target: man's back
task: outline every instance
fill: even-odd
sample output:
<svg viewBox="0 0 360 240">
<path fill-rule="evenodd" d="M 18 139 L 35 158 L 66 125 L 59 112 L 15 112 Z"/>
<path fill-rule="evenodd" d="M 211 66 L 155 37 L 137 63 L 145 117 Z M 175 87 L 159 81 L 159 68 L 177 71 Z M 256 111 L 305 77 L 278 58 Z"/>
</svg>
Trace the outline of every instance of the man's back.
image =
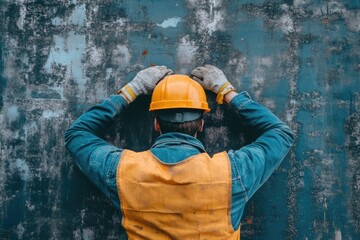
<svg viewBox="0 0 360 240">
<path fill-rule="evenodd" d="M 239 236 L 239 231 L 235 233 L 230 221 L 231 194 L 231 173 L 230 164 L 226 152 L 219 153 L 211 157 L 205 153 L 195 155 L 175 164 L 164 164 L 149 151 L 135 153 L 125 149 L 118 166 L 117 183 L 123 216 L 123 225 L 127 230 L 128 238 L 153 239 L 207 239 L 211 238 L 226 239 L 231 239 L 232 235 Z"/>
</svg>

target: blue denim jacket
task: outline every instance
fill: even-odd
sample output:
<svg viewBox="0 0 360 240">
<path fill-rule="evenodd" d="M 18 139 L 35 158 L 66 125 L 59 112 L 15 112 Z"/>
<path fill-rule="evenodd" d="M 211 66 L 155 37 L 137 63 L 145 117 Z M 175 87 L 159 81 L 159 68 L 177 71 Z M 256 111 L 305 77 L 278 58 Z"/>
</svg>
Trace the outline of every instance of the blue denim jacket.
<svg viewBox="0 0 360 240">
<path fill-rule="evenodd" d="M 256 141 L 237 150 L 228 150 L 232 173 L 232 196 L 231 219 L 234 230 L 238 229 L 244 209 L 246 203 L 279 165 L 288 152 L 293 142 L 293 134 L 289 127 L 267 109 L 251 99 L 247 92 L 242 92 L 232 99 L 230 105 L 236 112 L 242 124 L 247 128 L 251 128 L 258 136 Z M 101 134 L 124 110 L 129 105 L 121 95 L 114 95 L 94 106 L 77 120 L 73 124 L 65 133 L 65 143 L 68 150 L 72 153 L 76 164 L 85 175 L 120 209 L 120 205 L 116 183 L 116 171 L 123 149 L 111 145 L 101 138 Z M 194 137 L 179 133 L 168 133 L 159 136 L 150 150 L 157 158 L 166 163 L 176 163 L 201 152 L 205 152 L 203 144 Z"/>
</svg>

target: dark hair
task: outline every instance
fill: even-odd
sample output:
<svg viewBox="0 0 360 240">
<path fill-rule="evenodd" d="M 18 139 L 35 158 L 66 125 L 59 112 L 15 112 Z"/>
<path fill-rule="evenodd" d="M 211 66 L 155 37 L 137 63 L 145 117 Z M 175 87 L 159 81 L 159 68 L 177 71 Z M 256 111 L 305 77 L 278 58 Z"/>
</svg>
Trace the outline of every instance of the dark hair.
<svg viewBox="0 0 360 240">
<path fill-rule="evenodd" d="M 161 119 L 157 117 L 157 120 L 159 124 L 161 131 L 162 135 L 163 134 L 171 132 L 179 132 L 185 134 L 192 135 L 190 136 L 195 136 L 196 132 L 198 131 L 201 124 L 201 122 L 202 118 L 197 119 L 192 121 L 188 121 L 179 123 L 166 121 L 162 120 Z"/>
</svg>

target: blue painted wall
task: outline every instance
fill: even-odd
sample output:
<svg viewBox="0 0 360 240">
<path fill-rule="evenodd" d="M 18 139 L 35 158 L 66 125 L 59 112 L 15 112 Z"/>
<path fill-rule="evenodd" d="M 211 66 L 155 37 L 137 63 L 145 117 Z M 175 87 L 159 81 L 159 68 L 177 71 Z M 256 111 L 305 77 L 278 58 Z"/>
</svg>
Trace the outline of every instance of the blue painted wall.
<svg viewBox="0 0 360 240">
<path fill-rule="evenodd" d="M 360 239 L 360 9 L 360 1 L 308 0 L 256 1 L 214 0 L 159 0 L 155 1 L 135 0 L 12 0 L 1 0 L 0 5 L 1 31 L 0 42 L 0 239 L 118 239 L 124 236 L 117 211 L 87 180 L 74 166 L 71 158 L 64 149 L 63 132 L 86 109 L 109 95 L 126 83 L 140 70 L 151 65 L 166 65 L 176 72 L 187 74 L 196 66 L 207 63 L 219 66 L 239 90 L 246 90 L 258 101 L 270 108 L 288 124 L 296 134 L 295 145 L 278 170 L 249 202 L 243 217 L 242 239 Z M 115 126 L 109 126 L 108 140 L 119 146 L 137 150 L 148 149 L 156 136 L 151 127 L 152 119 L 148 112 L 149 97 L 140 97 L 128 110 Z M 213 94 L 208 93 L 212 111 L 207 117 L 205 132 L 199 136 L 210 153 L 239 147 L 251 140 L 251 131 L 246 131 L 236 124 L 234 114 L 225 106 L 216 106 Z"/>
</svg>

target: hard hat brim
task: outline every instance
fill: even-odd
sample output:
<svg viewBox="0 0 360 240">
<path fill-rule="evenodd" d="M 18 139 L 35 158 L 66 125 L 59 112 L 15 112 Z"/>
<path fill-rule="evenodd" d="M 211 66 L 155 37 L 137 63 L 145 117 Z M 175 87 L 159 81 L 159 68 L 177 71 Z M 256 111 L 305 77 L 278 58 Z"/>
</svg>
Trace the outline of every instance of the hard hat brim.
<svg viewBox="0 0 360 240">
<path fill-rule="evenodd" d="M 164 111 L 160 111 L 157 115 L 158 118 L 164 121 L 175 123 L 179 123 L 197 120 L 203 116 L 203 112 L 199 110 L 200 111 L 191 111 L 191 112 L 184 110 L 185 111 L 174 112 Z"/>
</svg>

